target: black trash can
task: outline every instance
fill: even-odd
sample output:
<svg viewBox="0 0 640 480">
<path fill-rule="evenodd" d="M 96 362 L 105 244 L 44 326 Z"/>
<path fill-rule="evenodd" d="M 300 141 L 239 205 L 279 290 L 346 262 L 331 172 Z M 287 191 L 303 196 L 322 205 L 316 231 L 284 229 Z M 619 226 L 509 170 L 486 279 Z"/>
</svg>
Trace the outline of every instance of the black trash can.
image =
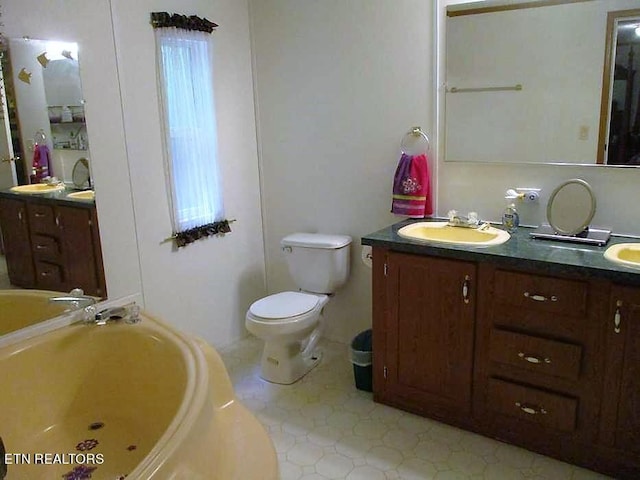
<svg viewBox="0 0 640 480">
<path fill-rule="evenodd" d="M 372 392 L 372 330 L 368 329 L 360 333 L 352 340 L 351 347 L 351 361 L 353 366 L 356 388 L 365 391 Z"/>
</svg>

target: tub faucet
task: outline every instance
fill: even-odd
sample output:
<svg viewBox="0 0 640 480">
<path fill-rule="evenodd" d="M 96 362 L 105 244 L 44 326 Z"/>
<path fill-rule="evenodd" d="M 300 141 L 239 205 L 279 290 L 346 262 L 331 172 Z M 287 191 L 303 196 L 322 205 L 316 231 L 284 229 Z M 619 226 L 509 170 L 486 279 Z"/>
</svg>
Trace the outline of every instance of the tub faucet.
<svg viewBox="0 0 640 480">
<path fill-rule="evenodd" d="M 63 304 L 68 305 L 72 309 L 76 310 L 82 308 L 92 305 L 96 303 L 96 299 L 93 297 L 85 295 L 82 289 L 73 289 L 68 295 L 58 296 L 51 297 L 48 299 L 49 303 Z"/>
</svg>

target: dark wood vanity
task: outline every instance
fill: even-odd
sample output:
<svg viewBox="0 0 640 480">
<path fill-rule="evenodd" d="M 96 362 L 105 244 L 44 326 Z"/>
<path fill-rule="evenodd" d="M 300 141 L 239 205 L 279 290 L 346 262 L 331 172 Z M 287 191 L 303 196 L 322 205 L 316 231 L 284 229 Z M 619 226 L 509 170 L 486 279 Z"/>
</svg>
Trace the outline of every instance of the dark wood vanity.
<svg viewBox="0 0 640 480">
<path fill-rule="evenodd" d="M 602 260 L 603 247 L 576 247 L 529 239 L 526 229 L 520 229 L 507 244 L 488 248 L 425 244 L 400 238 L 396 232 L 405 222 L 362 238 L 362 244 L 373 245 L 373 346 L 374 400 L 429 417 L 620 478 L 640 478 L 640 273 Z"/>
<path fill-rule="evenodd" d="M 69 291 L 74 288 L 80 288 L 88 295 L 103 297 L 107 296 L 95 202 L 69 198 L 64 191 L 56 194 L 38 195 L 27 195 L 3 191 L 0 195 L 0 225 L 9 277 L 12 285 L 24 288 L 34 288 L 59 291 Z"/>
</svg>

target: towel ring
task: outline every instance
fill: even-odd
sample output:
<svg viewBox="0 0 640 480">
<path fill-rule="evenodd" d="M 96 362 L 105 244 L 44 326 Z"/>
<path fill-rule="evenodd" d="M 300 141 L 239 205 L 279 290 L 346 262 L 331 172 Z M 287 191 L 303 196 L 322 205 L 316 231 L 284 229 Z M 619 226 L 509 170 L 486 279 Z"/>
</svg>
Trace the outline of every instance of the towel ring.
<svg viewBox="0 0 640 480">
<path fill-rule="evenodd" d="M 34 136 L 34 142 L 37 144 L 44 144 L 46 140 L 46 136 L 43 129 L 39 129 Z"/>
<path fill-rule="evenodd" d="M 408 132 L 406 132 L 401 141 L 400 145 L 401 153 L 409 155 L 416 155 L 422 153 L 428 153 L 430 150 L 430 141 L 428 135 L 418 126 L 416 126 L 411 128 Z"/>
</svg>

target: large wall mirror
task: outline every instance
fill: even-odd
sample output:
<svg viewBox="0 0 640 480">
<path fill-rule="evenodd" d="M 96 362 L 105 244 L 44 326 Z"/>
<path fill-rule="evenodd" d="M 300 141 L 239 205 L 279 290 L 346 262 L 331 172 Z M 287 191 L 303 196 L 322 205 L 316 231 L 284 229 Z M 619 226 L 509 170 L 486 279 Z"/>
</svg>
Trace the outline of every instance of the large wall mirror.
<svg viewBox="0 0 640 480">
<path fill-rule="evenodd" d="M 69 290 L 37 286 L 25 289 L 25 284 L 10 275 L 12 265 L 28 264 L 39 285 L 38 275 L 59 275 L 50 284 L 83 288 L 93 295 L 104 297 L 104 275 L 100 250 L 93 192 L 88 190 L 91 185 L 91 156 L 89 136 L 87 132 L 77 44 L 26 38 L 4 39 L 1 65 L 0 156 L 0 190 L 7 193 L 13 192 L 12 187 L 41 181 L 34 181 L 32 164 L 39 145 L 45 147 L 50 160 L 50 174 L 58 179 L 65 188 L 55 193 L 54 203 L 33 207 L 34 203 L 26 203 L 23 211 L 17 210 L 18 221 L 23 220 L 24 228 L 3 228 L 0 255 L 0 334 L 7 333 L 8 325 L 21 326 L 11 313 L 23 303 L 24 307 L 20 312 L 41 321 L 56 315 L 67 307 L 53 306 L 47 309 L 47 301 L 35 295 L 35 289 L 58 291 L 68 294 Z M 55 225 L 67 233 L 49 235 L 45 223 L 49 205 L 54 216 Z M 5 220 L 13 215 L 6 203 L 2 203 L 0 214 L 3 226 L 15 224 Z M 9 251 L 8 244 L 26 243 L 23 258 L 16 254 L 16 249 Z M 21 298 L 8 298 L 8 291 L 24 290 L 27 294 Z M 98 271 L 89 275 L 70 273 L 90 268 L 93 263 Z M 37 221 L 41 216 L 44 227 L 42 231 L 35 231 L 31 216 Z M 68 239 L 77 231 L 81 232 L 77 238 Z M 4 196 L 3 200 L 13 202 L 13 198 Z M 95 278 L 102 274 L 102 284 Z"/>
<path fill-rule="evenodd" d="M 640 0 L 539 0 L 523 2 L 475 2 L 447 6 L 445 30 L 444 157 L 446 161 L 513 163 L 640 166 L 640 76 L 636 75 L 640 62 Z"/>
</svg>

